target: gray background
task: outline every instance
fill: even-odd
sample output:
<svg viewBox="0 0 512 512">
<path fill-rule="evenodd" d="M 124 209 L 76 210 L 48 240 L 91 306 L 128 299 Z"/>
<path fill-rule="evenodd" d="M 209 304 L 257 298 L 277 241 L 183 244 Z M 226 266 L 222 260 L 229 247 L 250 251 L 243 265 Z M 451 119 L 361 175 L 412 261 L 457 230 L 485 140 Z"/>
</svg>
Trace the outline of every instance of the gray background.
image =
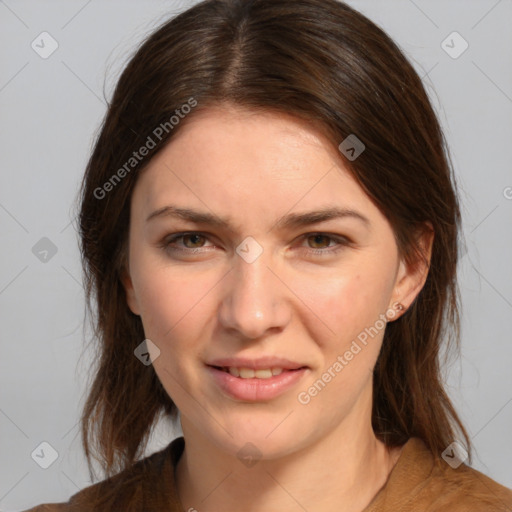
<svg viewBox="0 0 512 512">
<path fill-rule="evenodd" d="M 1 347 L 0 370 L 0 508 L 4 511 L 20 510 L 42 502 L 62 501 L 90 483 L 81 451 L 77 422 L 87 382 L 86 374 L 94 353 L 83 353 L 83 291 L 73 212 L 76 190 L 105 108 L 103 93 L 109 97 L 120 70 L 137 43 L 165 18 L 184 9 L 190 2 L 154 1 L 0 1 L 0 131 L 0 215 L 1 237 L 0 266 L 0 316 Z M 449 392 L 469 430 L 476 449 L 474 467 L 512 488 L 512 347 L 510 333 L 512 329 L 512 170 L 512 0 L 476 0 L 354 0 L 349 2 L 384 28 L 408 54 L 425 83 L 445 129 L 461 190 L 467 251 L 462 261 L 460 279 L 463 309 L 462 356 L 447 369 Z M 60 454 L 54 464 L 44 471 L 30 455 L 45 440 Z M 49 32 L 60 46 L 45 60 L 30 47 L 43 30 Z M 447 54 L 440 44 L 455 30 L 469 43 L 469 48 L 456 59 Z M 158 428 L 152 440 L 149 452 L 165 446 L 174 434 L 165 428 Z M 462 40 L 448 38 L 452 54 L 462 49 Z"/>
</svg>

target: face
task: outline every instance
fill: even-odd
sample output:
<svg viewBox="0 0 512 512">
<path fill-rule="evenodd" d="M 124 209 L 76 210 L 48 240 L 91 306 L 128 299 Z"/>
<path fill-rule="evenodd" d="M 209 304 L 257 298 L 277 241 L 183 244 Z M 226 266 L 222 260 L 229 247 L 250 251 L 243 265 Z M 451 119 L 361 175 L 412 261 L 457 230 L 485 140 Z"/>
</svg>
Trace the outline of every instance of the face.
<svg viewBox="0 0 512 512">
<path fill-rule="evenodd" d="M 283 114 L 251 112 L 229 106 L 197 112 L 140 175 L 132 196 L 129 241 L 129 266 L 124 281 L 131 310 L 141 317 L 146 336 L 160 351 L 152 351 L 154 368 L 163 386 L 180 411 L 184 435 L 199 437 L 234 455 L 250 441 L 265 457 L 274 458 L 298 451 L 327 436 L 370 427 L 372 372 L 381 346 L 386 319 L 393 320 L 392 304 L 399 301 L 407 307 L 423 284 L 425 275 L 412 272 L 401 262 L 390 224 L 347 171 L 342 157 L 312 125 Z"/>
</svg>

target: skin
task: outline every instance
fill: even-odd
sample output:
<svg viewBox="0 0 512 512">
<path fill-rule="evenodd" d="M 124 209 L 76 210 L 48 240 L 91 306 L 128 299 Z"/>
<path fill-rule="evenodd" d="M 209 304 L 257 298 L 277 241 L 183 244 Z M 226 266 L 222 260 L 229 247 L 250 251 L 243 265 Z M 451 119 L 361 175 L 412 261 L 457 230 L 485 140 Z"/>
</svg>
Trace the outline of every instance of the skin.
<svg viewBox="0 0 512 512">
<path fill-rule="evenodd" d="M 401 451 L 388 448 L 377 440 L 371 427 L 372 373 L 385 331 L 381 329 L 343 369 L 306 405 L 297 400 L 298 393 L 309 389 L 365 329 L 376 324 L 379 315 L 387 314 L 390 322 L 402 313 L 389 313 L 397 301 L 407 309 L 422 288 L 429 268 L 425 265 L 407 266 L 400 258 L 390 224 L 347 171 L 344 158 L 313 125 L 284 114 L 254 112 L 226 105 L 197 112 L 186 120 L 175 137 L 150 163 L 140 177 L 132 195 L 129 240 L 129 265 L 123 280 L 130 309 L 141 317 L 146 335 L 161 351 L 153 362 L 157 375 L 179 410 L 186 446 L 176 471 L 177 488 L 184 510 L 213 511 L 362 511 L 384 484 Z M 264 355 L 281 356 L 309 366 L 300 382 L 281 396 L 265 401 L 240 401 L 227 396 L 213 381 L 204 363 L 218 357 L 242 356 L 254 358 Z M 369 225 L 351 216 L 294 228 L 278 229 L 276 222 L 283 215 L 317 210 L 327 206 L 350 208 L 367 217 Z M 230 219 L 230 229 L 195 223 L 164 215 L 145 221 L 152 212 L 170 204 Z M 264 251 L 254 262 L 248 263 L 234 251 L 248 235 L 254 238 Z M 248 441 L 256 446 L 262 456 L 253 467 L 246 467 L 236 454 Z M 199 231 L 200 238 L 181 238 L 164 247 L 172 234 Z M 428 262 L 433 238 L 426 235 L 421 240 Z M 349 238 L 349 245 L 337 245 L 336 236 Z"/>
</svg>

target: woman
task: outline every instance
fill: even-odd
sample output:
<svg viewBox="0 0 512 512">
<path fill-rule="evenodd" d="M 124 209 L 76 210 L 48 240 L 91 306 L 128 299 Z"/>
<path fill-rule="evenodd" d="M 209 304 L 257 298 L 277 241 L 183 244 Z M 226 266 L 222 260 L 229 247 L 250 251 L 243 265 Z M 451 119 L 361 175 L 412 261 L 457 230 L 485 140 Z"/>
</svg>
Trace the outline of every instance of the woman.
<svg viewBox="0 0 512 512">
<path fill-rule="evenodd" d="M 345 4 L 330 0 L 211 0 L 200 3 L 165 24 L 144 42 L 121 76 L 85 174 L 80 211 L 81 249 L 101 356 L 81 422 L 86 458 L 101 461 L 107 479 L 76 493 L 67 504 L 43 505 L 32 510 L 100 511 L 364 511 L 511 510 L 512 492 L 470 467 L 471 442 L 444 389 L 440 371 L 439 352 L 444 343 L 457 344 L 459 324 L 456 281 L 457 241 L 460 219 L 456 188 L 441 131 L 419 77 L 394 43 L 377 26 Z M 141 460 L 152 426 L 161 416 L 173 419 L 179 414 L 183 435 L 163 450 Z"/>
</svg>

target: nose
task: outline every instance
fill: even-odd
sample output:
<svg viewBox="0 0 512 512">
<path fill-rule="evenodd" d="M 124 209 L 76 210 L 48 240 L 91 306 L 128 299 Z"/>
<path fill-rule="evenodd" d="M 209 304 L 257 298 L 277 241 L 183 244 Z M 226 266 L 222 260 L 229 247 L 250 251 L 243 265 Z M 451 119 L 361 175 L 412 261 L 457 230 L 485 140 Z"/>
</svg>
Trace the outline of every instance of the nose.
<svg viewBox="0 0 512 512">
<path fill-rule="evenodd" d="M 291 317 L 290 304 L 287 295 L 287 288 L 269 267 L 264 254 L 250 264 L 236 254 L 232 270 L 226 277 L 225 290 L 219 310 L 219 321 L 225 329 L 235 332 L 241 337 L 252 340 L 261 338 L 270 333 L 282 331 L 289 322 Z"/>
</svg>

